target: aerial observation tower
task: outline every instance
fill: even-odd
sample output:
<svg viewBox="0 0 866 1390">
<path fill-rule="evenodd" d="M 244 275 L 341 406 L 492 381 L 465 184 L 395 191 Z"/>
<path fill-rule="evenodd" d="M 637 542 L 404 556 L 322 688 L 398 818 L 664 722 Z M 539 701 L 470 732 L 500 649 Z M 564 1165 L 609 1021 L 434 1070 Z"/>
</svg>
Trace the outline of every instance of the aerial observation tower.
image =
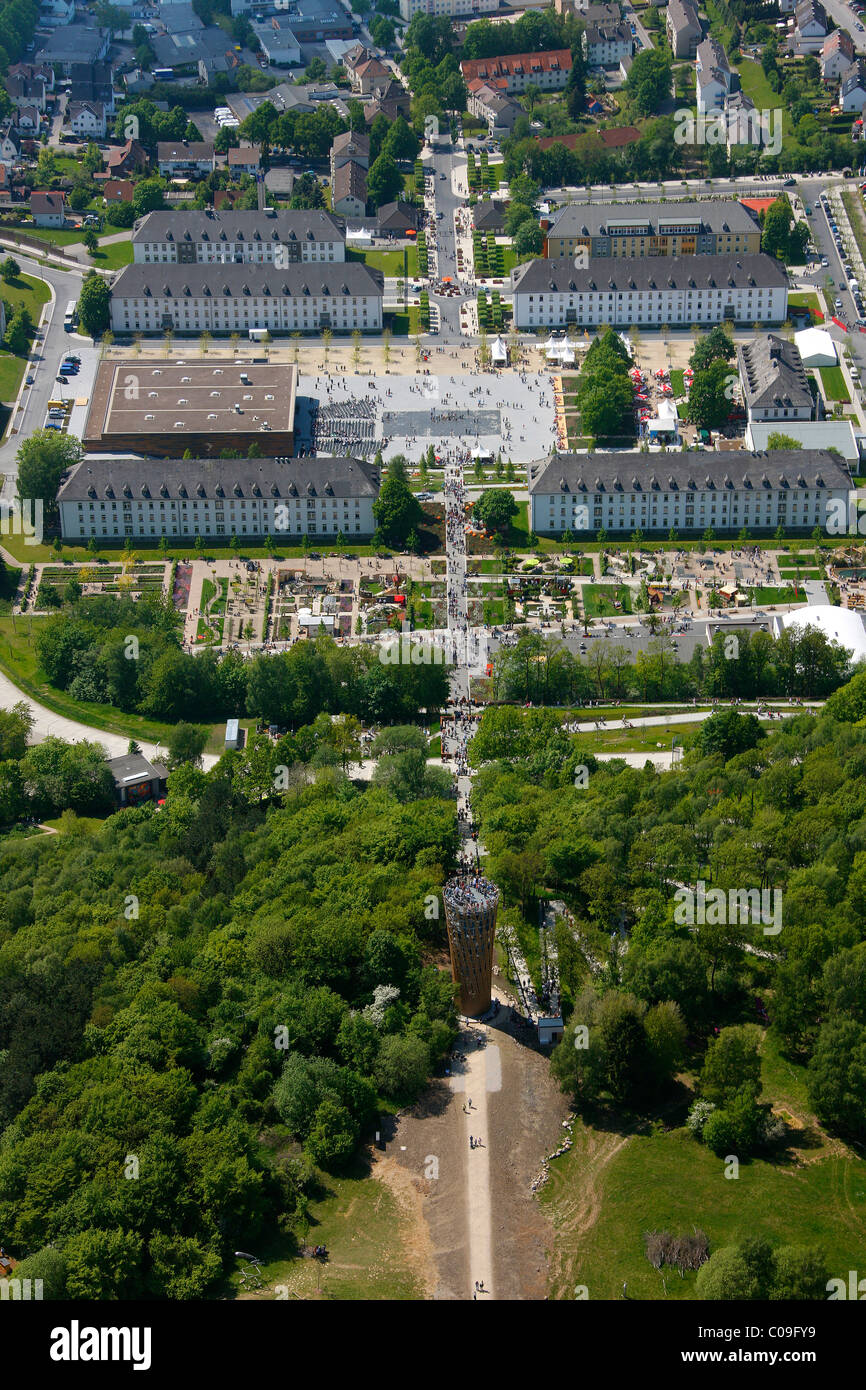
<svg viewBox="0 0 866 1390">
<path fill-rule="evenodd" d="M 459 1008 L 464 1016 L 475 1016 L 485 1013 L 490 1006 L 494 940 L 499 896 L 498 888 L 483 876 L 466 875 L 449 879 L 443 891 L 453 980 L 460 985 Z"/>
</svg>

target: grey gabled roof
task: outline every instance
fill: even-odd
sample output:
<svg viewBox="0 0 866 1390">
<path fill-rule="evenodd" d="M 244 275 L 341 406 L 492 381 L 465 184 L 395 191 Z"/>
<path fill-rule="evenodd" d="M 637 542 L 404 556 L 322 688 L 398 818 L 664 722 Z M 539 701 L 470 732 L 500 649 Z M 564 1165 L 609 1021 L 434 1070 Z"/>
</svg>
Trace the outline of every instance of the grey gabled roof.
<svg viewBox="0 0 866 1390">
<path fill-rule="evenodd" d="M 142 755 L 128 754 L 107 759 L 107 766 L 111 772 L 117 787 L 122 787 L 134 782 L 150 781 L 155 778 L 165 780 L 168 776 L 168 769 L 162 764 L 152 763 Z"/>
<path fill-rule="evenodd" d="M 700 34 L 701 28 L 697 10 L 688 0 L 670 0 L 668 7 L 668 16 L 675 32 L 685 31 L 689 30 Z"/>
<path fill-rule="evenodd" d="M 599 257 L 590 259 L 588 267 L 577 269 L 573 258 L 537 259 L 515 269 L 512 278 L 513 289 L 522 293 L 619 293 L 655 291 L 743 288 L 779 288 L 787 285 L 787 276 L 783 266 L 775 258 L 762 254 L 739 255 L 690 255 L 679 258 L 631 258 Z"/>
<path fill-rule="evenodd" d="M 130 498 L 134 501 L 192 500 L 199 498 L 287 500 L 297 497 L 378 497 L 380 482 L 377 468 L 364 460 L 352 457 L 307 457 L 283 461 L 272 459 L 204 460 L 90 457 L 73 467 L 56 494 L 59 503 Z"/>
<path fill-rule="evenodd" d="M 849 471 L 838 456 L 826 450 L 804 449 L 753 453 L 742 451 L 648 454 L 635 451 L 622 453 L 556 454 L 528 465 L 529 489 L 531 494 L 656 492 L 694 490 L 763 490 L 783 488 L 824 488 L 847 491 L 852 485 Z"/>
<path fill-rule="evenodd" d="M 345 236 L 344 222 L 323 211 L 278 209 L 272 215 L 257 211 L 235 211 L 228 209 L 200 211 L 158 211 L 149 213 L 136 224 L 132 239 L 134 244 L 170 242 L 208 242 L 215 245 L 227 242 L 283 241 L 343 241 Z"/>
<path fill-rule="evenodd" d="M 729 72 L 730 68 L 727 56 L 723 45 L 713 37 L 708 36 L 697 46 L 696 57 L 702 67 L 717 67 L 723 71 Z"/>
<path fill-rule="evenodd" d="M 359 262 L 318 263 L 310 262 L 280 267 L 270 264 L 156 264 L 134 263 L 123 268 L 112 287 L 113 298 L 131 297 L 224 298 L 299 296 L 382 296 L 384 291 L 384 275 Z"/>
<path fill-rule="evenodd" d="M 159 163 L 168 162 L 181 162 L 214 160 L 214 142 L 181 140 L 175 141 L 157 142 L 157 158 Z"/>
<path fill-rule="evenodd" d="M 631 38 L 630 28 L 626 25 L 621 23 L 603 23 L 597 24 L 587 24 L 585 30 L 587 47 L 611 42 L 628 42 Z"/>
<path fill-rule="evenodd" d="M 813 406 L 813 399 L 799 350 L 794 343 L 773 334 L 768 334 L 737 346 L 737 359 L 745 399 L 750 408 Z"/>
<path fill-rule="evenodd" d="M 842 75 L 841 88 L 841 93 L 843 97 L 858 89 L 866 90 L 866 62 L 862 59 L 857 59 L 847 67 Z"/>
<path fill-rule="evenodd" d="M 759 231 L 758 224 L 748 209 L 736 200 L 723 200 L 712 202 L 676 202 L 629 204 L 566 204 L 556 216 L 551 226 L 549 235 L 557 237 L 589 236 L 594 237 L 609 235 L 608 228 L 612 222 L 647 225 L 655 235 L 660 222 L 675 223 L 700 222 L 703 233 L 742 233 Z"/>
</svg>

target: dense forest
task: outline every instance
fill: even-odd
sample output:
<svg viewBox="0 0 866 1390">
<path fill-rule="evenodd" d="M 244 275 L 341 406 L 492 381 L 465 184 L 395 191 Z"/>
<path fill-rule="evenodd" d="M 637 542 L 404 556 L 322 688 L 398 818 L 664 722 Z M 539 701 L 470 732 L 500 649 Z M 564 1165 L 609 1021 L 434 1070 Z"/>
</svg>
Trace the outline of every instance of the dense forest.
<svg viewBox="0 0 866 1390">
<path fill-rule="evenodd" d="M 217 721 L 246 714 L 288 729 L 311 723 L 320 712 L 350 714 L 365 720 L 385 723 L 404 722 L 416 717 L 419 709 L 440 709 L 447 694 L 448 676 L 443 665 L 382 664 L 378 646 L 340 647 L 330 638 L 297 644 L 287 652 L 246 660 L 240 652 L 188 654 L 182 650 L 179 632 L 181 621 L 170 602 L 151 596 L 140 602 L 109 595 L 77 598 L 39 629 L 35 650 L 48 681 L 80 701 L 103 703 L 170 722 L 187 719 Z"/>
<path fill-rule="evenodd" d="M 46 1296 L 185 1298 L 214 1291 L 231 1250 L 279 1232 L 291 1239 L 319 1167 L 341 1166 L 368 1132 L 380 1106 L 415 1096 L 455 1036 L 451 976 L 431 963 L 445 929 L 424 907 L 453 863 L 457 840 L 453 801 L 438 796 L 403 805 L 381 787 L 359 792 L 338 772 L 324 769 L 315 784 L 297 781 L 268 812 L 239 789 L 230 758 L 207 775 L 185 766 L 170 777 L 167 805 L 119 812 L 98 832 L 0 841 L 0 1219 L 5 1248 L 23 1260 L 20 1273 L 46 1279 Z"/>
<path fill-rule="evenodd" d="M 586 759 L 549 711 L 488 710 L 470 752 L 480 766 L 473 801 L 493 875 L 517 919 L 532 924 L 537 897 L 550 894 L 568 903 L 573 918 L 556 924 L 564 1006 L 572 1021 L 552 1061 L 563 1085 L 583 1108 L 609 1103 L 651 1113 L 678 1067 L 696 1074 L 699 1097 L 688 1122 L 697 1139 L 718 1152 L 746 1154 L 781 1143 L 784 1131 L 760 1098 L 758 1024 L 770 1025 L 788 1057 L 806 1068 L 810 1106 L 829 1130 L 855 1142 L 866 1136 L 866 678 L 862 674 L 830 698 L 821 716 L 799 715 L 770 730 L 730 708 L 709 718 L 679 771 L 669 775 Z M 678 895 L 700 882 L 709 890 L 764 892 L 778 910 L 769 936 L 761 920 L 723 911 L 687 922 L 677 912 Z M 589 1028 L 589 1047 L 575 1045 L 577 1027 Z"/>
</svg>

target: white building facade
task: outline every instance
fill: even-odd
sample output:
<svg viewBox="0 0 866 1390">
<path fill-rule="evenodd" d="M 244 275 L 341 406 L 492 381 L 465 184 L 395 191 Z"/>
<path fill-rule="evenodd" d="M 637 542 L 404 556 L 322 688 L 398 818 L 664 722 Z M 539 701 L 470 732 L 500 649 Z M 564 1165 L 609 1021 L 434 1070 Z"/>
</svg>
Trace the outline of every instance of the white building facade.
<svg viewBox="0 0 866 1390">
<path fill-rule="evenodd" d="M 772 530 L 781 525 L 798 531 L 824 525 L 835 505 L 847 507 L 852 487 L 850 472 L 838 456 L 825 450 L 801 449 L 750 454 L 743 451 L 674 453 L 558 454 L 529 466 L 530 520 L 534 532 L 548 534 L 597 532 L 668 531 L 738 530 L 745 526 L 755 530 Z"/>
<path fill-rule="evenodd" d="M 171 460 L 86 458 L 73 468 L 58 492 L 61 532 L 65 539 L 159 538 L 301 536 L 359 538 L 372 535 L 376 528 L 372 507 L 379 493 L 378 470 L 360 458 L 315 458 L 295 460 Z"/>
<path fill-rule="evenodd" d="M 134 264 L 216 264 L 286 265 L 306 263 L 342 263 L 346 260 L 344 227 L 327 212 L 273 210 L 269 212 L 246 211 L 156 212 L 148 214 L 136 225 L 132 236 Z"/>
<path fill-rule="evenodd" d="M 512 273 L 514 326 L 522 330 L 543 327 L 657 325 L 713 324 L 727 320 L 738 323 L 782 324 L 787 316 L 788 280 L 781 263 L 765 255 L 744 255 L 738 258 L 724 256 L 690 256 L 673 260 L 601 258 L 590 261 L 588 268 L 578 269 L 572 259 L 536 260 L 518 268 Z"/>
<path fill-rule="evenodd" d="M 384 278 L 361 263 L 352 262 L 326 268 L 245 265 L 153 267 L 133 264 L 124 268 L 112 286 L 111 327 L 115 333 L 163 334 L 168 328 L 179 335 L 222 334 L 255 330 L 276 334 L 321 332 L 325 327 L 335 332 L 382 332 Z"/>
</svg>

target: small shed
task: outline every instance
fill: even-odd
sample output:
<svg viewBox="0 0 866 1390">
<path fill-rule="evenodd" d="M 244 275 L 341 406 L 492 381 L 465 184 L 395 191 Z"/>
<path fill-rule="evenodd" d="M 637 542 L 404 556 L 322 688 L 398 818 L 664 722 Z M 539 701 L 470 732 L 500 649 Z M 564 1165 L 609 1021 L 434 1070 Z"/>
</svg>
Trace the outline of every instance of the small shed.
<svg viewBox="0 0 866 1390">
<path fill-rule="evenodd" d="M 239 746 L 239 721 L 236 717 L 227 721 L 226 727 L 225 744 L 225 749 L 237 749 Z"/>
</svg>

